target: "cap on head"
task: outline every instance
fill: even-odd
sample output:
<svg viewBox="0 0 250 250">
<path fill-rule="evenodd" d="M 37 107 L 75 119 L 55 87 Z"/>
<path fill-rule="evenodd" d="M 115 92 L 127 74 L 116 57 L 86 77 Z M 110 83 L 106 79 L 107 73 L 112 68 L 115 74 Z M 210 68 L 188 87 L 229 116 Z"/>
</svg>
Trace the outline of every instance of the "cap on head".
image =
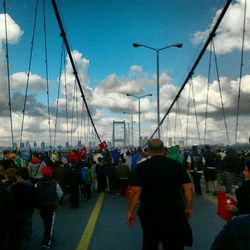
<svg viewBox="0 0 250 250">
<path fill-rule="evenodd" d="M 43 176 L 50 176 L 52 174 L 53 170 L 48 166 L 44 166 L 41 171 Z"/>
</svg>

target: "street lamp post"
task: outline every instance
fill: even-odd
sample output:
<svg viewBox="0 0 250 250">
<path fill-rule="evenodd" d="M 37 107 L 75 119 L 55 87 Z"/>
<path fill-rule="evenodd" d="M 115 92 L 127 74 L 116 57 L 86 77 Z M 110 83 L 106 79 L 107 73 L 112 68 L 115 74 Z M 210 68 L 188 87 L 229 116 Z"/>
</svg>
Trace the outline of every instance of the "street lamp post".
<svg viewBox="0 0 250 250">
<path fill-rule="evenodd" d="M 133 43 L 132 46 L 136 48 L 139 47 L 143 47 L 147 48 L 156 52 L 156 58 L 157 82 L 157 118 L 158 132 L 158 136 L 159 140 L 161 136 L 160 133 L 160 95 L 159 78 L 159 52 L 162 50 L 164 50 L 171 47 L 181 48 L 184 45 L 181 43 L 177 43 L 160 48 L 154 48 L 143 44 L 137 43 Z"/>
<path fill-rule="evenodd" d="M 138 124 L 139 140 L 139 146 L 141 146 L 140 143 L 141 132 L 140 123 L 140 112 L 141 114 L 140 107 L 140 99 L 141 99 L 148 96 L 152 96 L 152 94 L 147 94 L 140 96 L 138 96 L 130 94 L 126 94 L 127 96 L 131 96 L 136 98 L 137 100 L 138 98 Z"/>
</svg>

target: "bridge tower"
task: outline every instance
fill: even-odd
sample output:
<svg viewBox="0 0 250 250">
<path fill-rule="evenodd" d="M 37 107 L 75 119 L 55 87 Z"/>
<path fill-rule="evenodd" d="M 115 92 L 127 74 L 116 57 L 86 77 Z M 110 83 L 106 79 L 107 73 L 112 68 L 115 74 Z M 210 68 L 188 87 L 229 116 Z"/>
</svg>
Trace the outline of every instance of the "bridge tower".
<svg viewBox="0 0 250 250">
<path fill-rule="evenodd" d="M 113 132 L 112 141 L 113 147 L 116 147 L 116 143 L 121 143 L 120 146 L 126 147 L 127 137 L 126 129 L 126 125 L 125 121 L 114 121 L 113 119 Z"/>
</svg>

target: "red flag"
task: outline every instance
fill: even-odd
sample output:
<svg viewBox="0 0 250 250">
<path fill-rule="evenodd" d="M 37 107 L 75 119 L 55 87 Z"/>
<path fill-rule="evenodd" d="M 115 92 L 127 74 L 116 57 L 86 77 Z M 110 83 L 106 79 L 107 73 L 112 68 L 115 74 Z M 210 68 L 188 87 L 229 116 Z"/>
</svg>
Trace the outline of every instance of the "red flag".
<svg viewBox="0 0 250 250">
<path fill-rule="evenodd" d="M 227 221 L 231 220 L 233 216 L 232 212 L 228 209 L 228 206 L 231 205 L 237 206 L 237 201 L 235 200 L 225 192 L 220 191 L 218 192 L 217 201 L 218 201 L 217 214 L 223 219 Z"/>
<path fill-rule="evenodd" d="M 101 142 L 99 145 L 98 145 L 100 149 L 104 149 L 107 148 L 107 144 L 106 141 Z"/>
</svg>

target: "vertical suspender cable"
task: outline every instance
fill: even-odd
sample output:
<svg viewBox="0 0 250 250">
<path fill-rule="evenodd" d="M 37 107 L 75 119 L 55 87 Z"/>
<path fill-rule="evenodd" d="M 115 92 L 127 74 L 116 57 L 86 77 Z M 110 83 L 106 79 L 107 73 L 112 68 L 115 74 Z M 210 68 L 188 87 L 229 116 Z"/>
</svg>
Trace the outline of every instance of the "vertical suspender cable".
<svg viewBox="0 0 250 250">
<path fill-rule="evenodd" d="M 62 69 L 63 59 L 63 55 L 64 45 L 62 44 L 61 56 L 60 63 L 59 75 L 58 86 L 57 96 L 56 107 L 56 113 L 55 122 L 54 139 L 54 148 L 56 147 L 56 143 L 57 127 L 58 116 L 59 102 L 60 93 L 61 83 L 61 79 Z"/>
<path fill-rule="evenodd" d="M 177 123 L 178 109 L 177 104 L 176 107 L 175 113 L 174 128 L 174 139 L 175 145 L 179 144 L 177 142 L 177 136 L 176 138 L 177 130 Z"/>
<path fill-rule="evenodd" d="M 168 138 L 170 143 L 171 142 L 170 138 L 171 139 L 171 123 L 170 123 L 170 117 L 168 116 L 168 118 L 167 118 L 167 124 L 169 125 L 167 127 L 168 127 Z M 169 145 L 169 146 L 172 146 L 172 145 Z M 169 144 L 171 144 L 169 143 Z"/>
<path fill-rule="evenodd" d="M 198 123 L 198 119 L 196 107 L 196 103 L 194 94 L 193 81 L 191 77 L 191 84 L 192 92 L 193 100 L 193 104 L 195 115 L 196 123 L 198 138 L 199 144 L 201 144 L 200 135 Z"/>
<path fill-rule="evenodd" d="M 79 142 L 80 140 L 80 136 L 79 131 L 80 133 L 79 126 L 79 117 L 78 102 L 78 97 L 76 92 L 76 122 L 77 136 Z"/>
<path fill-rule="evenodd" d="M 83 129 L 84 124 L 83 126 L 84 118 L 84 105 L 82 99 L 81 101 L 81 116 L 80 114 L 81 124 L 80 137 L 82 142 L 85 142 L 83 135 L 84 130 Z"/>
<path fill-rule="evenodd" d="M 90 119 L 88 115 L 87 117 L 87 129 L 88 129 L 87 131 L 88 141 L 90 145 L 91 138 L 91 134 L 90 123 Z"/>
<path fill-rule="evenodd" d="M 101 141 L 92 117 L 83 91 L 78 74 L 76 68 L 71 52 L 67 38 L 63 26 L 60 16 L 57 6 L 56 2 L 55 0 L 51 0 L 55 13 L 58 23 L 61 33 L 61 35 L 65 44 L 67 51 L 71 63 L 72 69 L 73 67 L 73 72 L 75 76 L 77 82 L 81 93 L 81 95 L 85 104 L 86 109 L 92 125 L 97 137 L 100 143 Z"/>
<path fill-rule="evenodd" d="M 187 115 L 186 126 L 186 146 L 188 146 L 188 133 L 189 119 L 189 112 L 190 102 L 191 88 L 191 82 L 189 82 L 189 87 L 188 98 L 187 109 L 187 113 L 186 117 Z"/>
<path fill-rule="evenodd" d="M 179 115 L 179 125 L 180 131 L 181 141 L 184 142 L 182 131 L 182 127 L 180 113 L 179 101 L 177 99 L 177 110 L 179 111 L 177 111 Z"/>
<path fill-rule="evenodd" d="M 243 29 L 242 40 L 241 57 L 240 71 L 239 82 L 238 97 L 237 104 L 236 119 L 236 123 L 235 140 L 235 145 L 237 142 L 238 124 L 239 114 L 240 99 L 241 93 L 241 87 L 242 73 L 243 65 L 244 55 L 244 51 L 245 33 L 246 21 L 246 17 L 247 1 L 245 0 L 244 14 Z"/>
<path fill-rule="evenodd" d="M 86 120 L 86 114 L 84 110 L 83 116 L 83 120 L 84 134 L 84 138 L 85 144 L 87 147 L 87 135 Z"/>
<path fill-rule="evenodd" d="M 208 107 L 208 98 L 209 92 L 210 80 L 211 66 L 212 50 L 212 43 L 210 43 L 210 47 L 209 60 L 208 78 L 207 83 L 207 87 L 206 102 L 205 117 L 204 132 L 204 145 L 206 142 L 206 137 L 207 123 Z"/>
<path fill-rule="evenodd" d="M 7 70 L 7 75 L 8 89 L 8 93 L 9 103 L 8 101 L 9 109 L 10 122 L 11 130 L 11 134 L 12 144 L 13 150 L 14 148 L 14 144 L 13 127 L 12 114 L 11 97 L 10 77 L 9 60 L 8 43 L 8 39 L 7 22 L 7 18 L 6 3 L 4 0 L 3 4 L 4 8 L 5 24 L 5 36 L 6 52 Z"/>
<path fill-rule="evenodd" d="M 72 111 L 71 124 L 71 136 L 70 145 L 73 146 L 73 139 L 72 141 L 73 133 L 74 117 L 75 100 L 76 92 L 76 81 L 74 81 L 74 87 L 72 95 L 72 103 L 73 103 L 72 107 Z"/>
<path fill-rule="evenodd" d="M 28 69 L 27 75 L 26 88 L 25 93 L 24 104 L 22 114 L 21 132 L 20 139 L 20 145 L 21 147 L 23 131 L 24 121 L 25 114 L 26 108 L 27 97 L 28 91 L 29 82 L 31 66 L 32 58 L 33 54 L 33 50 L 35 34 L 36 29 L 37 17 L 37 11 L 39 0 L 37 0 L 35 10 L 34 22 L 32 34 L 31 47 L 30 51 L 30 55 Z"/>
<path fill-rule="evenodd" d="M 225 112 L 223 100 L 222 96 L 222 92 L 221 87 L 219 73 L 218 68 L 217 57 L 215 51 L 214 42 L 212 41 L 214 56 L 215 63 L 216 69 L 217 78 L 218 82 L 220 97 L 222 109 L 222 111 L 224 122 L 226 132 L 227 140 L 228 146 L 229 144 L 229 138 L 227 125 Z"/>
<path fill-rule="evenodd" d="M 51 133 L 50 115 L 50 103 L 49 88 L 48 65 L 48 61 L 47 44 L 47 39 L 46 22 L 46 13 L 45 4 L 45 0 L 43 0 L 43 18 L 44 36 L 44 40 L 45 58 L 45 66 L 46 76 L 47 94 L 47 102 L 48 118 L 48 122 L 49 136 L 50 146 L 52 146 Z"/>
<path fill-rule="evenodd" d="M 67 80 L 66 65 L 66 57 L 65 48 L 64 48 L 63 52 L 64 56 L 63 54 L 64 62 L 64 83 L 65 89 L 64 87 L 65 91 L 65 104 L 66 120 L 66 126 L 67 142 L 69 142 L 69 132 L 68 117 L 68 97 L 67 90 L 68 92 L 67 87 Z"/>
</svg>

